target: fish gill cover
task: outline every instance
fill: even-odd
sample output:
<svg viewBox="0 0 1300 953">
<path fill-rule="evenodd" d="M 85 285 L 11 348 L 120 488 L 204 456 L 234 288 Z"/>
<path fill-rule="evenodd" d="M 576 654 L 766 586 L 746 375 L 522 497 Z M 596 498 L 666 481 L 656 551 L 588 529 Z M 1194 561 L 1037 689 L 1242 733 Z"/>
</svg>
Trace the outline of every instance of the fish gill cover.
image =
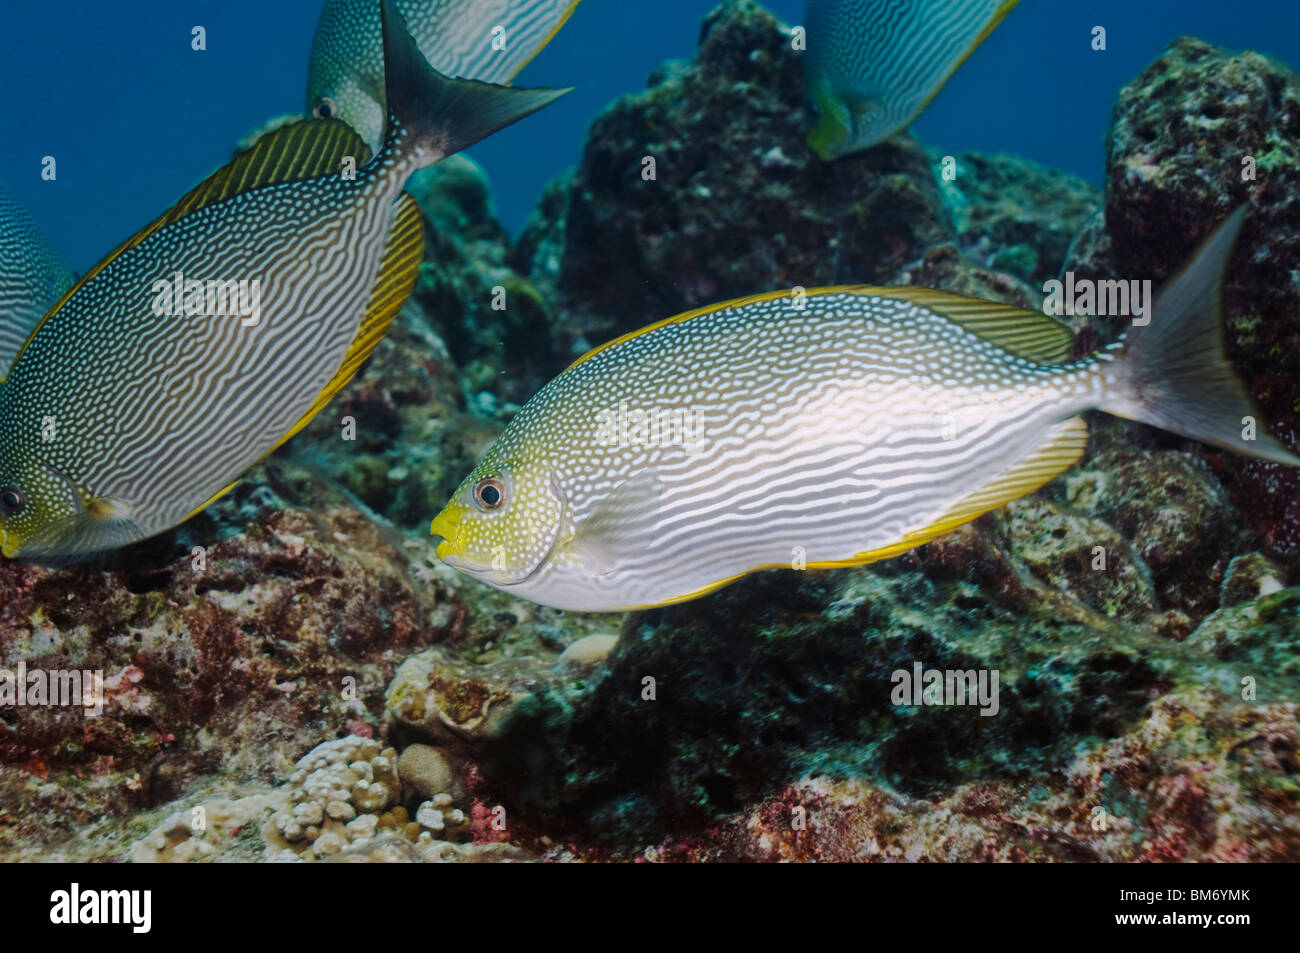
<svg viewBox="0 0 1300 953">
<path fill-rule="evenodd" d="M 1147 67 L 1114 90 L 1109 130 L 1090 152 L 1094 183 L 1009 153 L 957 151 L 932 126 L 921 139 L 903 130 L 828 162 L 810 148 L 802 9 L 698 3 L 674 27 L 698 48 L 593 114 L 574 167 L 545 186 L 517 239 L 500 222 L 493 188 L 474 159 L 456 154 L 409 178 L 425 241 L 413 287 L 363 365 L 296 435 L 190 520 L 139 543 L 73 566 L 0 558 L 0 853 L 8 860 L 979 860 L 1300 860 L 1300 470 L 1091 411 L 1042 487 L 872 565 L 817 569 L 817 541 L 777 530 L 785 564 L 676 605 L 614 614 L 560 611 L 511 594 L 537 567 L 522 549 L 501 552 L 499 589 L 452 567 L 429 524 L 473 472 L 463 505 L 493 511 L 514 491 L 513 476 L 474 471 L 526 404 L 590 349 L 677 314 L 760 293 L 815 315 L 818 287 L 932 288 L 991 303 L 962 319 L 1019 361 L 1016 334 L 1037 326 L 1039 365 L 1054 341 L 1062 367 L 1162 326 L 1152 299 L 1224 220 L 1241 228 L 1224 273 L 1222 346 L 1249 403 L 1229 424 L 1242 447 L 1300 447 L 1300 78 L 1282 61 L 1181 36 L 1176 15 Z M 619 385 L 586 399 L 593 428 L 605 410 L 610 459 L 658 437 L 685 453 L 692 406 L 619 406 Z M 605 509 L 584 535 L 578 506 L 527 530 L 547 535 L 546 555 L 568 540 L 601 576 L 637 552 L 610 527 L 638 523 L 636 498 Z M 738 498 L 761 508 L 781 492 L 755 465 L 712 488 L 714 513 Z M 1104 58 L 1123 16 L 1097 32 L 1066 21 L 1036 39 Z M 501 3 L 504 15 L 570 17 L 559 34 L 579 28 L 590 4 Z M 766 413 L 798 399 L 802 354 L 764 355 L 757 372 L 795 374 Z M 525 160 L 558 105 L 495 137 Z M 692 365 L 690 322 L 664 364 L 664 382 L 684 378 Z M 97 710 L 60 695 L 73 672 L 86 675 Z M 0 250 L 34 248 L 31 233 L 0 229 Z M 39 188 L 60 189 L 70 172 L 36 137 L 56 169 Z M 448 4 L 398 0 L 406 20 Z M 736 440 L 766 441 L 762 409 Z M 287 109 L 301 109 L 307 41 Z M 563 478 L 539 480 L 538 491 L 575 499 Z M 994 44 L 1032 4 L 1020 4 L 987 37 Z M 938 379 L 969 357 L 937 350 Z M 878 4 L 826 4 L 865 16 Z M 812 490 L 826 461 L 808 454 Z M 947 88 L 981 63 L 977 48 Z"/>
</svg>

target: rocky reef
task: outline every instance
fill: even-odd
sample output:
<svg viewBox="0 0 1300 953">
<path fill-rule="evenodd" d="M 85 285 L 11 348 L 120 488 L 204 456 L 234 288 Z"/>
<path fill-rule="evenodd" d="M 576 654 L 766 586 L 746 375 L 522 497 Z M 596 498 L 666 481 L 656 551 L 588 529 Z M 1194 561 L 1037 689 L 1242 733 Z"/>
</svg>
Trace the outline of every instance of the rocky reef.
<svg viewBox="0 0 1300 953">
<path fill-rule="evenodd" d="M 427 521 L 524 399 L 579 351 L 644 323 L 727 297 L 797 285 L 917 283 L 1037 308 L 1042 281 L 1068 270 L 1090 277 L 1168 278 L 1211 226 L 1243 201 L 1252 211 L 1228 276 L 1229 346 L 1275 434 L 1299 444 L 1300 242 L 1300 79 L 1276 62 L 1181 39 L 1118 95 L 1103 190 L 1012 156 L 953 155 L 905 136 L 845 161 L 824 165 L 804 145 L 801 68 L 787 29 L 755 2 L 734 0 L 708 14 L 694 59 L 666 64 L 594 120 L 579 166 L 549 187 L 514 245 L 495 219 L 488 182 L 470 159 L 455 158 L 421 175 L 411 188 L 427 218 L 426 261 L 415 291 L 368 365 L 314 423 L 216 504 L 178 530 L 91 565 L 51 568 L 0 561 L 0 667 L 101 669 L 105 708 L 0 707 L 0 855 L 8 859 L 333 862 L 804 860 L 1300 860 L 1300 487 L 1295 473 L 1094 414 L 1087 457 L 1039 492 L 894 560 L 853 570 L 759 573 L 696 602 L 628 615 L 584 615 L 541 608 L 472 582 L 433 557 Z M 998 674 L 997 703 L 899 704 L 894 691 L 915 669 Z M 1114 338 L 1118 324 L 1078 319 L 1079 349 Z"/>
<path fill-rule="evenodd" d="M 1118 276 L 1162 280 L 1175 272 L 1207 231 L 1242 203 L 1250 208 L 1237 251 L 1228 270 L 1225 298 L 1228 352 L 1259 403 L 1265 424 L 1291 447 L 1300 442 L 1300 281 L 1300 121 L 1300 78 L 1284 65 L 1252 52 L 1234 53 L 1182 37 L 1119 94 L 1106 146 L 1106 203 L 1077 237 L 1064 267 L 1082 277 Z M 1260 536 L 1295 566 L 1300 550 L 1300 478 L 1294 469 L 1196 449 L 1223 476 L 1227 489 Z M 1165 439 L 1146 431 L 1132 439 Z M 1098 332 L 1109 339 L 1114 327 Z"/>
</svg>

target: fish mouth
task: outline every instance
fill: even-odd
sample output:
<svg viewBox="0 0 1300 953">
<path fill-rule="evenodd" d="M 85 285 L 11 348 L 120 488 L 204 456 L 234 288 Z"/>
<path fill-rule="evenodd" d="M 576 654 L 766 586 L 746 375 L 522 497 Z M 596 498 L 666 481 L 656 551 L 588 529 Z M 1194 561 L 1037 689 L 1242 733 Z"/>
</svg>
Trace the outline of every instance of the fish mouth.
<svg viewBox="0 0 1300 953">
<path fill-rule="evenodd" d="M 430 535 L 442 538 L 435 548 L 435 555 L 440 559 L 453 565 L 452 560 L 456 559 L 459 549 L 457 544 L 462 525 L 460 520 L 450 518 L 445 510 L 432 520 L 430 528 Z"/>
<path fill-rule="evenodd" d="M 435 517 L 430 526 L 430 535 L 443 538 L 435 547 L 435 556 L 449 566 L 474 578 L 486 580 L 495 572 L 489 567 L 478 566 L 462 557 L 459 539 L 464 524 L 461 518 L 449 514 L 450 506 Z"/>
</svg>

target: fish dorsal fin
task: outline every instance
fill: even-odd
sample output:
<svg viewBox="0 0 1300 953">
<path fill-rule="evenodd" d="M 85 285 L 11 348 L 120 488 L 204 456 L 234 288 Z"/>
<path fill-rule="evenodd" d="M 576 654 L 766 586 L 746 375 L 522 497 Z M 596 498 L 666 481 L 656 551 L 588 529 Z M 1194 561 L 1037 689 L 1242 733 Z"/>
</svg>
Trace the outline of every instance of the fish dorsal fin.
<svg viewBox="0 0 1300 953">
<path fill-rule="evenodd" d="M 393 225 L 358 333 L 336 373 L 303 416 L 268 452 L 268 456 L 308 424 L 353 377 L 383 337 L 415 284 L 424 252 L 422 217 L 418 205 L 409 195 L 403 192 L 397 199 Z"/>
<path fill-rule="evenodd" d="M 11 362 L 51 305 L 60 298 L 75 281 L 73 273 L 60 259 L 46 235 L 4 182 L 0 180 L 0 381 L 7 377 Z"/>
<path fill-rule="evenodd" d="M 293 123 L 270 132 L 186 194 L 160 217 L 120 244 L 63 294 L 33 329 L 14 358 L 13 365 L 45 322 L 83 285 L 90 281 L 125 250 L 139 244 L 156 231 L 193 212 L 241 193 L 265 186 L 306 179 L 341 170 L 344 156 L 355 156 L 359 167 L 370 155 L 368 147 L 348 125 L 337 119 L 309 119 Z"/>
<path fill-rule="evenodd" d="M 1041 312 L 927 288 L 899 287 L 867 290 L 882 297 L 907 301 L 935 312 L 1018 357 L 1041 364 L 1059 364 L 1069 359 L 1074 337 L 1068 327 Z"/>
<path fill-rule="evenodd" d="M 251 148 L 240 154 L 189 192 L 145 232 L 173 222 L 197 210 L 244 192 L 267 186 L 306 179 L 341 171 L 344 157 L 353 157 L 359 166 L 366 162 L 371 152 L 358 136 L 344 121 L 332 119 L 304 119 L 265 133 Z"/>
<path fill-rule="evenodd" d="M 936 290 L 917 287 L 882 287 L 855 285 L 807 289 L 806 298 L 845 294 L 903 300 L 926 308 L 941 315 L 1017 356 L 1036 363 L 1053 364 L 1064 362 L 1070 354 L 1074 337 L 1067 326 L 1040 312 Z M 735 309 L 791 296 L 791 290 L 785 289 L 730 300 L 691 310 L 624 334 L 592 349 L 569 365 L 569 370 L 589 360 L 601 352 L 664 326 L 681 323 L 726 309 Z"/>
</svg>

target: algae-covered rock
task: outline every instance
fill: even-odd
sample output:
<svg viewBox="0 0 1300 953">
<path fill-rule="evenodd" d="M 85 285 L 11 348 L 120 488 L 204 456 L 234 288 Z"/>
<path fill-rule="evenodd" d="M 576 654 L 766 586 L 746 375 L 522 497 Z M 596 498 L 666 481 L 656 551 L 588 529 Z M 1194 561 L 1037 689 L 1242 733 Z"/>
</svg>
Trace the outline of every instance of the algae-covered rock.
<svg viewBox="0 0 1300 953">
<path fill-rule="evenodd" d="M 907 137 L 840 162 L 824 163 L 806 147 L 801 65 L 789 31 L 756 2 L 741 0 L 714 8 L 702 25 L 698 51 L 692 62 L 667 64 L 651 75 L 647 91 L 619 99 L 593 122 L 579 166 L 564 186 L 566 197 L 549 190 L 544 201 L 563 222 L 561 229 L 533 225 L 518 256 L 538 272 L 538 281 L 551 279 L 558 258 L 562 311 L 555 328 L 564 357 L 650 322 L 732 297 L 790 287 L 883 282 L 931 245 L 954 237 L 925 152 Z"/>
<path fill-rule="evenodd" d="M 1300 78 L 1286 66 L 1254 52 L 1232 53 L 1184 36 L 1120 92 L 1107 142 L 1104 229 L 1099 219 L 1087 224 L 1075 241 L 1067 267 L 1080 277 L 1150 279 L 1158 286 L 1178 270 L 1202 238 L 1239 204 L 1250 207 L 1237 250 L 1227 271 L 1226 299 L 1228 353 L 1261 407 L 1263 425 L 1290 447 L 1300 446 L 1300 411 L 1293 383 L 1300 378 L 1300 186 Z M 1300 562 L 1300 471 L 1199 448 L 1228 485 L 1229 491 L 1270 552 L 1294 570 Z M 1123 318 L 1108 318 L 1101 336 L 1109 341 L 1120 330 Z"/>
<path fill-rule="evenodd" d="M 521 805 L 572 824 L 584 835 L 617 843 L 671 829 L 704 825 L 768 792 L 773 781 L 810 770 L 869 778 L 919 797 L 977 777 L 1014 777 L 1056 764 L 1084 740 L 1111 737 L 1138 716 L 1147 700 L 1173 678 L 1174 662 L 1160 658 L 1153 639 L 1075 606 L 1073 617 L 1062 611 L 1059 595 L 1025 577 L 1000 592 L 954 577 L 942 561 L 932 572 L 903 569 L 772 573 L 742 581 L 709 599 L 631 617 L 603 676 L 582 691 L 555 684 L 516 705 L 484 762 L 485 772 Z M 996 704 L 951 706 L 899 705 L 894 698 L 897 673 L 911 674 L 915 666 L 998 675 Z"/>
<path fill-rule="evenodd" d="M 1210 688 L 1162 697 L 1126 735 L 1083 754 L 1062 771 L 1023 782 L 988 782 L 964 785 L 936 800 L 911 800 L 865 782 L 810 776 L 726 821 L 713 837 L 670 836 L 652 849 L 656 858 L 667 860 L 1015 862 L 1293 862 L 1300 858 L 1300 794 L 1294 782 L 1300 727 L 1295 704 L 1246 705 Z"/>
<path fill-rule="evenodd" d="M 297 477 L 316 492 L 311 512 L 290 503 L 266 483 L 252 479 L 187 528 L 112 557 L 111 568 L 50 569 L 1 562 L 0 667 L 54 670 L 75 667 L 104 673 L 103 713 L 92 718 L 79 707 L 29 706 L 0 708 L 0 789 L 4 803 L 25 805 L 16 824 L 0 827 L 0 844 L 56 842 L 69 835 L 68 825 L 45 823 L 52 811 L 72 819 L 123 815 L 179 797 L 203 776 L 217 773 L 233 781 L 271 780 L 316 741 L 344 730 L 374 732 L 382 706 L 382 690 L 403 656 L 430 641 L 429 613 L 438 600 L 436 584 L 413 578 L 410 564 L 374 524 L 304 476 L 284 475 L 286 496 Z M 225 536 L 219 522 L 237 515 L 240 529 Z M 185 546 L 183 536 L 208 538 L 206 545 Z"/>
<path fill-rule="evenodd" d="M 963 252 L 978 263 L 997 271 L 1009 272 L 1037 288 L 1061 272 L 1071 240 L 1100 206 L 1100 192 L 1084 180 L 1015 156 L 972 153 L 944 156 L 931 148 L 930 153 L 939 186 Z"/>
<path fill-rule="evenodd" d="M 1117 551 L 1115 559 L 1122 562 L 1137 556 L 1150 575 L 1163 606 L 1177 608 L 1197 621 L 1218 605 L 1222 580 L 1233 555 L 1248 550 L 1251 536 L 1244 518 L 1232 505 L 1218 479 L 1199 456 L 1175 450 L 1131 449 L 1117 445 L 1100 450 L 1064 477 L 1062 483 L 1068 499 L 1084 512 L 1102 517 L 1119 532 L 1132 552 Z"/>
</svg>

